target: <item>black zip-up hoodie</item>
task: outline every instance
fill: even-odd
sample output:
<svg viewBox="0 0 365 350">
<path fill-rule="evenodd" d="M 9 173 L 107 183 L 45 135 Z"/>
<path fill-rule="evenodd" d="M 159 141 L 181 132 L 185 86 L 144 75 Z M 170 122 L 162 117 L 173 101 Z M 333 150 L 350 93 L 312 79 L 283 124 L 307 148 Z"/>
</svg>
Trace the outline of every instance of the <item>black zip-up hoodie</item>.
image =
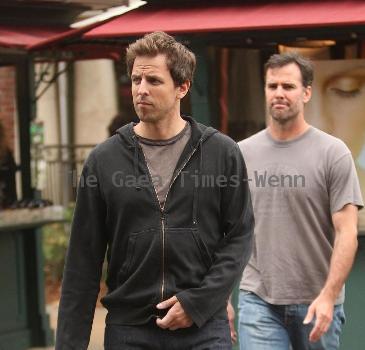
<svg viewBox="0 0 365 350">
<path fill-rule="evenodd" d="M 117 134 L 96 147 L 91 153 L 85 164 L 80 181 L 64 275 L 58 319 L 56 350 L 87 350 L 104 257 L 107 250 L 107 277 L 108 294 L 101 301 L 108 311 L 106 323 L 128 325 L 143 324 L 156 317 L 162 316 L 155 306 L 160 302 L 176 295 L 186 312 L 200 328 L 211 317 L 226 318 L 226 302 L 235 283 L 239 278 L 250 256 L 254 223 L 245 165 L 240 150 L 234 141 L 212 128 L 196 123 L 192 118 L 186 118 L 191 124 L 191 136 L 178 162 L 166 200 L 164 208 L 160 207 L 144 157 L 131 123 L 119 129 Z"/>
</svg>

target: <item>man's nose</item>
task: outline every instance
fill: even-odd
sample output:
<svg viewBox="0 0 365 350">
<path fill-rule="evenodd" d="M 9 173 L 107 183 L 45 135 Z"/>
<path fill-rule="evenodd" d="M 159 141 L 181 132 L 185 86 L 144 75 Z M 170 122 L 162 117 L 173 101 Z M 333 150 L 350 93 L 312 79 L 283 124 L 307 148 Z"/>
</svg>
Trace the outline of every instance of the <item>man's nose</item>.
<svg viewBox="0 0 365 350">
<path fill-rule="evenodd" d="M 142 79 L 138 87 L 138 94 L 141 95 L 148 95 L 148 85 L 145 79 Z"/>
<path fill-rule="evenodd" d="M 283 97 L 284 93 L 284 91 L 282 87 L 281 86 L 277 86 L 277 87 L 274 92 L 275 97 Z"/>
</svg>

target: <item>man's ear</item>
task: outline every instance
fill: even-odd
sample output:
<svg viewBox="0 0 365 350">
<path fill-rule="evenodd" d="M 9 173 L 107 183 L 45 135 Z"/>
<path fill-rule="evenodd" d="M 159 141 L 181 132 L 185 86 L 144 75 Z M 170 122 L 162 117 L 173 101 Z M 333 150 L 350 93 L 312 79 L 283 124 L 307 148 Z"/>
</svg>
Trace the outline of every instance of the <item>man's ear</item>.
<svg viewBox="0 0 365 350">
<path fill-rule="evenodd" d="M 303 99 L 304 103 L 308 103 L 310 101 L 312 94 L 312 87 L 310 86 L 308 86 L 304 88 L 304 95 Z"/>
<path fill-rule="evenodd" d="M 187 94 L 189 90 L 191 85 L 190 81 L 187 80 L 179 86 L 178 87 L 177 96 L 180 100 L 181 99 Z"/>
</svg>

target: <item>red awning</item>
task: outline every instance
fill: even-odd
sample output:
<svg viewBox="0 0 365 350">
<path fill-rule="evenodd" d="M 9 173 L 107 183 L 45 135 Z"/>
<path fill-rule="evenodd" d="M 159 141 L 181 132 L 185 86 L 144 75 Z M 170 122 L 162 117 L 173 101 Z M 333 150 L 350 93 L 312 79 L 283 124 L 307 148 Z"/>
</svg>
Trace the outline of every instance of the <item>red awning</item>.
<svg viewBox="0 0 365 350">
<path fill-rule="evenodd" d="M 59 45 L 64 40 L 79 36 L 83 33 L 98 24 L 92 24 L 94 25 L 76 29 L 63 29 L 27 27 L 19 27 L 0 25 L 0 47 L 11 48 L 15 48 L 29 51 L 34 50 L 40 50 L 46 48 L 51 48 L 55 50 L 59 49 Z M 119 44 L 114 44 L 108 45 L 100 43 L 95 43 L 93 44 L 87 43 L 80 45 L 69 43 L 67 46 L 67 50 L 73 53 L 73 59 L 86 59 L 107 58 L 116 60 L 120 59 L 120 54 L 122 51 L 122 46 Z"/>
<path fill-rule="evenodd" d="M 365 1 L 311 1 L 275 3 L 273 2 L 252 4 L 241 3 L 222 5 L 212 5 L 208 3 L 204 5 L 184 7 L 157 8 L 148 5 L 119 17 L 84 34 L 84 38 L 96 38 L 117 37 L 141 35 L 145 33 L 160 30 L 172 33 L 188 33 L 234 31 L 265 29 L 297 28 L 331 26 L 341 26 L 361 24 L 365 24 Z"/>
<path fill-rule="evenodd" d="M 0 46 L 10 47 L 15 48 L 21 48 L 28 49 L 59 37 L 63 37 L 66 33 L 70 33 L 72 31 L 68 28 L 60 28 L 38 27 L 0 25 Z"/>
</svg>

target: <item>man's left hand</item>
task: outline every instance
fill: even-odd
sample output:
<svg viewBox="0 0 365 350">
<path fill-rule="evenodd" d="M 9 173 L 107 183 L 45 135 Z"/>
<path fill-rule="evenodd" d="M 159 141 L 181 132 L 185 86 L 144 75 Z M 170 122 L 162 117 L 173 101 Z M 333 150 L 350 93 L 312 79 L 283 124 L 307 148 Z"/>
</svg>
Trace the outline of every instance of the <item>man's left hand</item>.
<svg viewBox="0 0 365 350">
<path fill-rule="evenodd" d="M 159 309 L 165 309 L 170 308 L 164 318 L 160 319 L 159 317 L 156 321 L 156 324 L 163 329 L 176 330 L 180 328 L 187 328 L 192 326 L 193 322 L 191 318 L 185 312 L 177 298 L 175 296 L 158 304 L 157 307 Z"/>
<path fill-rule="evenodd" d="M 312 342 L 316 342 L 320 339 L 322 335 L 326 333 L 330 327 L 333 318 L 334 306 L 333 298 L 332 298 L 321 293 L 311 304 L 308 309 L 307 314 L 302 324 L 308 324 L 312 321 L 315 315 L 315 323 L 313 328 L 309 336 L 309 340 Z"/>
<path fill-rule="evenodd" d="M 235 329 L 235 323 L 234 325 L 235 317 L 235 312 L 230 300 L 229 300 L 227 304 L 227 313 L 229 322 L 231 337 L 232 344 L 235 345 L 237 342 L 237 333 Z"/>
</svg>

